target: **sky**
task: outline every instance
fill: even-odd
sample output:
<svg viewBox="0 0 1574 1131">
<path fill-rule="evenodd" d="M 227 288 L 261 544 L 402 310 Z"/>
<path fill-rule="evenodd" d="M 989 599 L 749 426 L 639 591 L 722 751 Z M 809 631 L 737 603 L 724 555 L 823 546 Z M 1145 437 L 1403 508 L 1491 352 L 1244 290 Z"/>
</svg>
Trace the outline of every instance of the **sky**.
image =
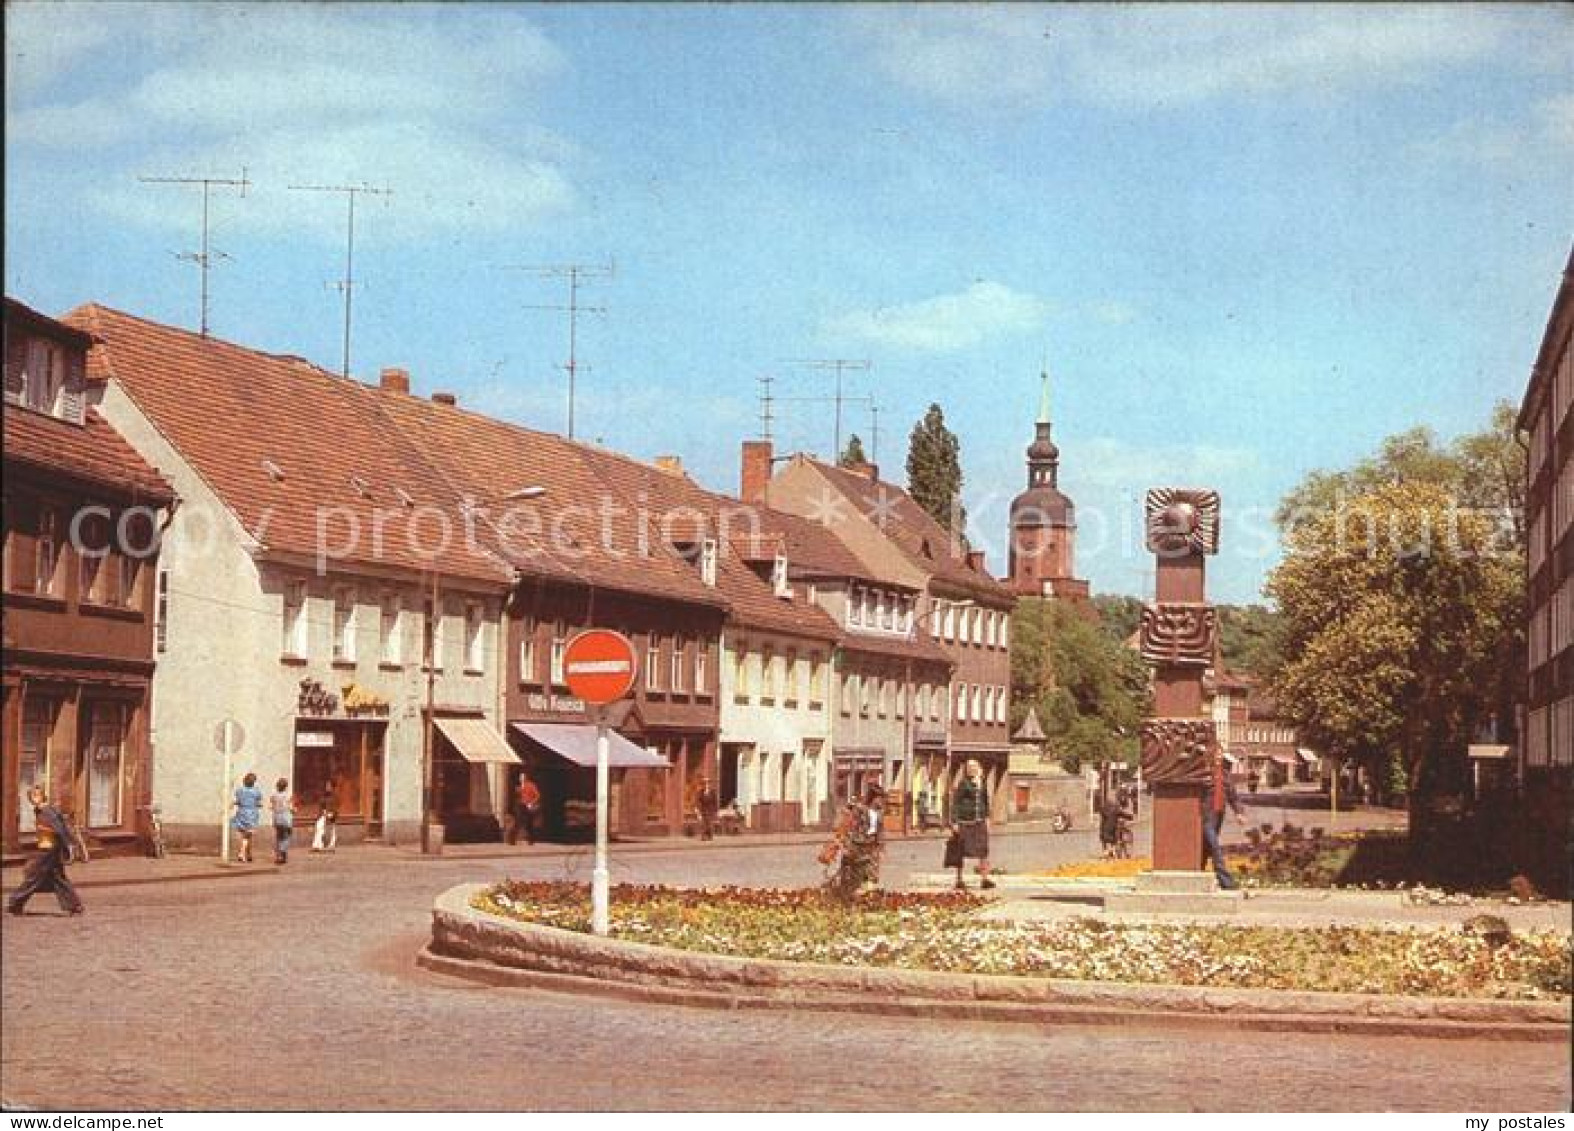
<svg viewBox="0 0 1574 1131">
<path fill-rule="evenodd" d="M 1004 572 L 1008 500 L 1022 488 L 1043 370 L 1050 372 L 1062 487 L 1079 506 L 1078 568 L 1098 592 L 1142 594 L 1153 583 L 1138 529 L 1142 493 L 1151 485 L 1212 486 L 1224 497 L 1223 545 L 1209 572 L 1215 600 L 1254 601 L 1278 551 L 1266 515 L 1309 470 L 1346 466 L 1415 424 L 1450 437 L 1482 427 L 1495 400 L 1520 400 L 1574 236 L 1574 9 L 1556 5 L 945 5 L 75 4 L 20 1 L 6 5 L 5 293 L 51 315 L 91 300 L 169 324 L 198 328 L 202 190 L 143 177 L 243 178 L 210 191 L 212 335 L 340 369 L 348 196 L 291 186 L 363 186 L 387 192 L 356 196 L 352 374 L 371 381 L 385 365 L 410 369 L 416 392 L 451 391 L 475 410 L 558 432 L 566 425 L 567 284 L 541 266 L 592 265 L 580 297 L 576 435 L 644 458 L 676 453 L 704 486 L 735 492 L 740 441 L 760 434 L 760 378 L 772 377 L 777 449 L 832 453 L 834 372 L 806 361 L 868 361 L 845 374 L 845 430 L 872 444 L 870 402 L 879 407 L 878 463 L 900 484 L 910 428 L 933 401 L 960 438 L 972 538 Z"/>
</svg>

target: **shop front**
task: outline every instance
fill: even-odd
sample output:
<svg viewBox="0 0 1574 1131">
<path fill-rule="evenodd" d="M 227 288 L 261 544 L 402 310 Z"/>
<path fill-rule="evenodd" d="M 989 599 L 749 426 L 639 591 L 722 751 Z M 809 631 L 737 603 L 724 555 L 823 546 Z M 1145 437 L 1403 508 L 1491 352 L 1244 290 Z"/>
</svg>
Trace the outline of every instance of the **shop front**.
<svg viewBox="0 0 1574 1131">
<path fill-rule="evenodd" d="M 296 719 L 291 787 L 301 814 L 314 819 L 323 801 L 330 799 L 337 818 L 341 841 L 380 840 L 384 834 L 386 719 L 337 719 L 309 717 Z"/>
<path fill-rule="evenodd" d="M 593 723 L 511 722 L 508 736 L 524 770 L 536 784 L 542 796 L 542 836 L 547 840 L 575 842 L 592 840 L 595 827 L 597 728 Z M 608 729 L 608 764 L 611 773 L 609 827 L 625 834 L 638 834 L 650 831 L 651 797 L 658 799 L 659 824 L 665 829 L 665 807 L 670 764 L 666 757 L 643 746 L 615 730 Z M 511 783 L 518 781 L 518 773 L 511 775 Z"/>
</svg>

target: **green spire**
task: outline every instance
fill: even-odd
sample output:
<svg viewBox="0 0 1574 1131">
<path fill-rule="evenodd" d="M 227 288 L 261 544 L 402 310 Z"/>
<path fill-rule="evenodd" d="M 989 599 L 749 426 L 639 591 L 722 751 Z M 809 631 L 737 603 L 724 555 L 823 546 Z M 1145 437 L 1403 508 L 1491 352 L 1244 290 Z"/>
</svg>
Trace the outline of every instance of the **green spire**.
<svg viewBox="0 0 1574 1131">
<path fill-rule="evenodd" d="M 1050 424 L 1050 380 L 1046 364 L 1041 371 L 1042 386 L 1041 401 L 1038 418 L 1038 424 Z"/>
</svg>

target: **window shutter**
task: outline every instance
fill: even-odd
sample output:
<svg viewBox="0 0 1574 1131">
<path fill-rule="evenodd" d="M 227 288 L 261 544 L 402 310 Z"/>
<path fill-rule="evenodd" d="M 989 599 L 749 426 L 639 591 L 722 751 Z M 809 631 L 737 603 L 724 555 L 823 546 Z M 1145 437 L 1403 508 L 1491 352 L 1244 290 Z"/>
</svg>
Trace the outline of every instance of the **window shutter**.
<svg viewBox="0 0 1574 1131">
<path fill-rule="evenodd" d="M 67 355 L 66 368 L 59 401 L 59 414 L 61 418 L 76 424 L 85 423 L 85 377 L 82 357 L 74 352 Z"/>
<path fill-rule="evenodd" d="M 24 400 L 25 382 L 26 343 L 24 337 L 19 334 L 14 335 L 8 334 L 5 340 L 4 375 L 4 394 L 7 401 L 20 402 Z"/>
</svg>

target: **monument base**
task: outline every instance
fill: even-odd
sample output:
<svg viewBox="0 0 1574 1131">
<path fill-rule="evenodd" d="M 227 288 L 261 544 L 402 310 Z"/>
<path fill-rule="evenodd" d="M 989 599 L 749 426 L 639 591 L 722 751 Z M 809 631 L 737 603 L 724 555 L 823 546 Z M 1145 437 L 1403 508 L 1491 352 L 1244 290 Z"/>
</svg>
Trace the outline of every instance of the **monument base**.
<svg viewBox="0 0 1574 1131">
<path fill-rule="evenodd" d="M 1135 878 L 1135 892 L 1145 894 L 1199 894 L 1219 891 L 1216 878 L 1211 871 L 1191 870 L 1182 871 L 1154 869 L 1140 873 Z"/>
<path fill-rule="evenodd" d="M 1201 915 L 1233 915 L 1238 913 L 1244 897 L 1240 891 L 1225 891 L 1218 889 L 1215 876 L 1211 872 L 1154 870 L 1138 874 L 1131 892 L 1112 892 L 1105 896 L 1105 912 L 1120 913 Z"/>
</svg>

